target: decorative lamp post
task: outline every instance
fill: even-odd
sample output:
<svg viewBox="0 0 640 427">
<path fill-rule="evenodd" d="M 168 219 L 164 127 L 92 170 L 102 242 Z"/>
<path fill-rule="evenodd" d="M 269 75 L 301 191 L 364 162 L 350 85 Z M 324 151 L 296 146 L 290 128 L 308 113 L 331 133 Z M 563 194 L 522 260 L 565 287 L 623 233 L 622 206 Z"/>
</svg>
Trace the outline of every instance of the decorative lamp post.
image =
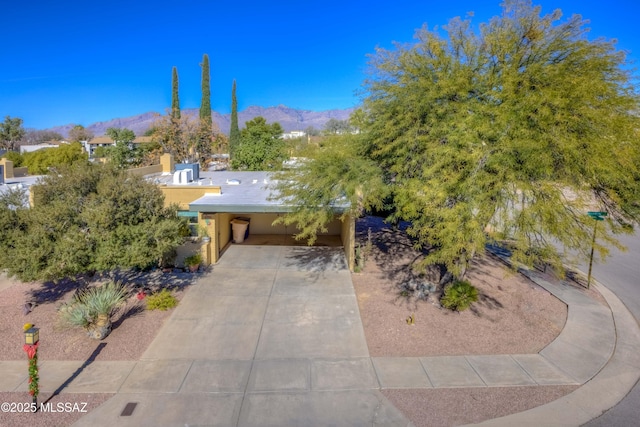
<svg viewBox="0 0 640 427">
<path fill-rule="evenodd" d="M 30 324 L 26 324 L 24 328 L 25 339 L 25 343 L 23 347 L 24 351 L 26 352 L 29 359 L 29 394 L 32 396 L 34 407 L 37 407 L 37 397 L 39 393 L 39 386 L 38 388 L 39 378 L 37 360 L 37 353 L 39 342 L 39 329 Z"/>
<path fill-rule="evenodd" d="M 607 212 L 591 211 L 586 213 L 595 220 L 594 222 L 594 226 L 592 242 L 589 265 L 588 274 L 587 288 L 589 289 L 590 285 L 592 271 L 593 257 L 594 253 L 594 249 L 596 238 L 597 226 L 599 221 L 603 221 L 605 216 L 607 216 Z"/>
<path fill-rule="evenodd" d="M 25 333 L 25 344 L 28 345 L 34 345 L 39 342 L 39 328 L 37 328 L 32 326 L 26 330 Z"/>
</svg>

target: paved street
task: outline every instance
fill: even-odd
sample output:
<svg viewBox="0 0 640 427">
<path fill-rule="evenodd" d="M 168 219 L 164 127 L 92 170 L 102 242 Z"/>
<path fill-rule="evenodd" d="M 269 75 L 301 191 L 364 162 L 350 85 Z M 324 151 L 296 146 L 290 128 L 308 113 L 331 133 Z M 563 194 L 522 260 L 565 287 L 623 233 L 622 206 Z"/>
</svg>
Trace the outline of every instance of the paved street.
<svg viewBox="0 0 640 427">
<path fill-rule="evenodd" d="M 640 230 L 636 230 L 636 234 L 629 236 L 621 236 L 620 241 L 629 249 L 625 253 L 613 248 L 611 254 L 604 264 L 600 263 L 595 264 L 593 268 L 593 276 L 604 284 L 620 298 L 636 319 L 640 319 Z M 600 417 L 586 424 L 589 427 L 622 427 L 638 425 L 640 418 L 640 384 L 636 385 L 623 401 Z M 588 265 L 584 262 L 582 269 L 587 272 Z"/>
</svg>

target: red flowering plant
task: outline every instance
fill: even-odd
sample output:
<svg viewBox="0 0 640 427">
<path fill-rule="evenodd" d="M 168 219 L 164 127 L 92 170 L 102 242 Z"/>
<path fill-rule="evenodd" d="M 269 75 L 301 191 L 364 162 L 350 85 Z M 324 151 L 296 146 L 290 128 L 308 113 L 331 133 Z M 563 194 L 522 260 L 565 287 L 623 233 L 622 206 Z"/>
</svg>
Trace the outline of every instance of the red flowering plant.
<svg viewBox="0 0 640 427">
<path fill-rule="evenodd" d="M 39 393 L 39 376 L 37 362 L 37 350 L 39 345 L 39 341 L 34 344 L 24 344 L 23 349 L 27 353 L 29 360 L 29 381 L 28 379 L 29 387 L 29 394 L 34 397 L 34 402 Z"/>
</svg>

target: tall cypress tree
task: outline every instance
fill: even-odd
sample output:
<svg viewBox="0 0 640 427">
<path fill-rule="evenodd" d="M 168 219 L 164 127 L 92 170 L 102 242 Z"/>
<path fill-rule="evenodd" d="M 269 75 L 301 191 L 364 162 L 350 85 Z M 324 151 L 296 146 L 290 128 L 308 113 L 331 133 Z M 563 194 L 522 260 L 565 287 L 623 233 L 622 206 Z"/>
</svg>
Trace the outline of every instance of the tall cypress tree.
<svg viewBox="0 0 640 427">
<path fill-rule="evenodd" d="M 238 124 L 237 100 L 236 97 L 236 82 L 234 78 L 232 87 L 231 110 L 231 122 L 229 142 L 230 155 L 232 156 L 236 150 L 240 142 L 240 138 L 241 136 Z"/>
<path fill-rule="evenodd" d="M 210 80 L 209 59 L 207 54 L 204 54 L 203 58 L 202 67 L 202 97 L 200 111 L 200 120 L 210 126 L 212 123 L 211 105 L 210 98 Z"/>
<path fill-rule="evenodd" d="M 178 76 L 177 67 L 174 66 L 172 72 L 172 99 L 171 114 L 174 119 L 180 119 L 181 115 L 180 108 L 178 82 Z"/>
</svg>

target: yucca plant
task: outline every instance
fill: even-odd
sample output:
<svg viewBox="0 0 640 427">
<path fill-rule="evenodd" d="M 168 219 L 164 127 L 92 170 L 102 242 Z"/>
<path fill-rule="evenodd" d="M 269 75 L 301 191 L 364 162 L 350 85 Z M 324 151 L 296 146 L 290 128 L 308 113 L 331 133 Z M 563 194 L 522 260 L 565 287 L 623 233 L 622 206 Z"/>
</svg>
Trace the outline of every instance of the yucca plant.
<svg viewBox="0 0 640 427">
<path fill-rule="evenodd" d="M 121 283 L 109 282 L 100 286 L 89 288 L 79 292 L 74 296 L 71 302 L 63 305 L 59 311 L 61 317 L 63 321 L 70 325 L 85 328 L 90 337 L 100 340 L 106 337 L 111 331 L 111 319 L 117 308 L 123 304 L 127 298 L 127 291 L 125 286 Z"/>
<path fill-rule="evenodd" d="M 455 281 L 455 282 L 445 287 L 443 295 L 440 300 L 441 305 L 446 308 L 457 311 L 462 311 L 470 307 L 472 303 L 478 300 L 478 290 L 467 281 Z"/>
<path fill-rule="evenodd" d="M 126 300 L 127 290 L 123 284 L 114 282 L 109 282 L 100 286 L 86 289 L 78 296 L 78 299 L 86 304 L 90 311 L 99 315 L 104 315 L 111 316 L 118 305 L 119 305 Z"/>
<path fill-rule="evenodd" d="M 64 304 L 59 308 L 58 313 L 60 318 L 63 323 L 69 326 L 85 328 L 89 326 L 91 320 L 90 315 L 86 306 L 78 304 L 74 301 L 74 302 Z"/>
</svg>

